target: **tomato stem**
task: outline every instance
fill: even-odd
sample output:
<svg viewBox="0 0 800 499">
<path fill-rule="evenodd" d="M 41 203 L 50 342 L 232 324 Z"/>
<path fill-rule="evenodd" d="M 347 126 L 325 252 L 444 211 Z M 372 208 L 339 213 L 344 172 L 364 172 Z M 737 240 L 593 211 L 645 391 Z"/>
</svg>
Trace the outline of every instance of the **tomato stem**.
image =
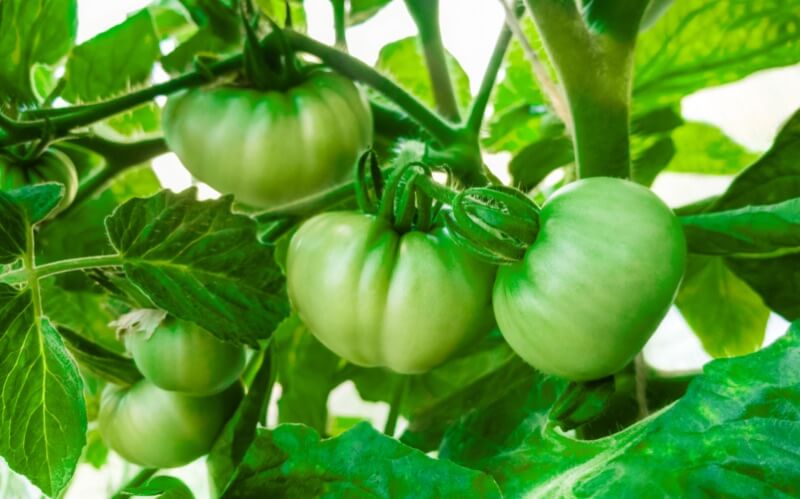
<svg viewBox="0 0 800 499">
<path fill-rule="evenodd" d="M 625 178 L 630 177 L 630 163 L 629 122 L 634 48 L 639 22 L 647 4 L 647 0 L 632 0 L 624 3 L 625 12 L 618 12 L 600 2 L 582 12 L 574 1 L 554 0 L 526 0 L 548 53 L 557 70 L 565 89 L 573 124 L 573 139 L 579 177 L 610 176 Z"/>
<path fill-rule="evenodd" d="M 331 0 L 333 9 L 335 37 L 335 45 L 341 50 L 347 52 L 346 27 L 346 23 L 345 0 Z"/>
<path fill-rule="evenodd" d="M 446 52 L 442 41 L 439 23 L 439 0 L 405 0 L 406 5 L 417 27 L 432 88 L 437 108 L 442 115 L 457 123 L 460 118 L 455 93 L 448 68 Z"/>
<path fill-rule="evenodd" d="M 38 266 L 33 266 L 14 270 L 0 274 L 0 282 L 8 284 L 16 284 L 35 279 L 39 279 L 67 272 L 97 268 L 121 266 L 123 263 L 123 258 L 121 255 L 114 254 L 110 255 L 105 255 L 84 257 L 62 260 L 45 264 Z"/>
<path fill-rule="evenodd" d="M 384 429 L 384 434 L 393 438 L 394 436 L 402 405 L 404 401 L 409 384 L 409 378 L 406 376 L 402 376 L 398 378 L 394 391 L 390 405 L 390 409 Z"/>
<path fill-rule="evenodd" d="M 512 33 L 506 24 L 504 24 L 498 37 L 488 64 L 483 76 L 479 90 L 472 103 L 466 121 L 465 128 L 470 130 L 475 134 L 479 133 L 490 97 L 495 84 L 498 73 L 501 66 L 510 43 Z M 518 16 L 523 12 L 522 4 L 518 4 L 514 14 Z"/>
</svg>

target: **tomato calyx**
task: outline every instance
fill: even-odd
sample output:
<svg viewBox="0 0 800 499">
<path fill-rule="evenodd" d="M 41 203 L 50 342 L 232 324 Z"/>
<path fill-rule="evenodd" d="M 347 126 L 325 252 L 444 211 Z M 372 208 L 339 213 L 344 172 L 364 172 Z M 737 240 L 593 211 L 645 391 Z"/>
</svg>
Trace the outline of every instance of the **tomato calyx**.
<svg viewBox="0 0 800 499">
<path fill-rule="evenodd" d="M 299 61 L 292 50 L 283 33 L 283 29 L 271 19 L 266 17 L 271 29 L 270 33 L 261 41 L 256 31 L 259 21 L 258 15 L 248 16 L 242 2 L 241 19 L 245 33 L 245 39 L 243 51 L 243 58 L 244 74 L 250 85 L 260 90 L 271 90 L 284 91 L 299 84 L 305 79 L 307 71 L 301 70 Z"/>
<path fill-rule="evenodd" d="M 446 224 L 457 243 L 485 260 L 495 264 L 507 264 L 522 260 L 527 249 L 535 241 L 539 228 L 539 207 L 519 190 L 507 186 L 497 185 L 488 187 L 468 188 L 457 195 L 452 203 L 452 210 L 446 220 Z"/>
</svg>

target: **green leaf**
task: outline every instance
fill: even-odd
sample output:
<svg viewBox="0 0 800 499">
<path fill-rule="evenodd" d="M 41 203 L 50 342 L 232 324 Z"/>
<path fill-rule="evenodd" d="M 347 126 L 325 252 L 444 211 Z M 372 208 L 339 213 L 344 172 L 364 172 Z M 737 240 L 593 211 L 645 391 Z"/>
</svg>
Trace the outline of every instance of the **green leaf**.
<svg viewBox="0 0 800 499">
<path fill-rule="evenodd" d="M 61 96 L 72 102 L 92 102 L 128 91 L 133 87 L 149 81 L 153 64 L 159 57 L 158 37 L 155 32 L 151 16 L 147 10 L 142 10 L 119 24 L 74 48 L 67 63 L 65 76 L 67 83 Z"/>
<path fill-rule="evenodd" d="M 451 431 L 440 457 L 491 473 L 507 497 L 703 497 L 711 491 L 720 497 L 794 497 L 800 494 L 800 404 L 800 324 L 794 324 L 787 336 L 765 349 L 749 356 L 714 361 L 706 366 L 703 375 L 692 381 L 686 395 L 671 407 L 610 437 L 591 441 L 581 441 L 546 425 L 544 399 L 553 400 L 559 389 L 546 379 L 528 399 L 527 407 L 520 410 L 510 396 L 500 404 L 467 416 L 462 424 Z"/>
<path fill-rule="evenodd" d="M 3 0 L 0 4 L 0 52 L 3 56 L 0 61 L 0 105 L 11 99 L 26 103 L 36 102 L 32 87 L 31 71 L 36 63 L 55 65 L 65 56 L 73 46 L 77 32 L 77 0 L 42 0 L 33 2 L 29 0 Z"/>
<path fill-rule="evenodd" d="M 59 328 L 59 332 L 66 342 L 67 348 L 82 368 L 100 378 L 119 385 L 131 385 L 142 378 L 132 359 L 103 347 L 67 328 Z"/>
<path fill-rule="evenodd" d="M 42 221 L 49 215 L 62 199 L 64 192 L 64 186 L 59 183 L 50 182 L 42 184 L 28 185 L 5 193 L 22 209 L 31 225 Z"/>
<path fill-rule="evenodd" d="M 428 497 L 500 497 L 500 493 L 492 479 L 479 472 L 445 461 L 436 460 L 378 432 L 366 423 L 362 423 L 338 437 L 322 440 L 314 430 L 300 425 L 281 425 L 273 430 L 259 429 L 257 439 L 246 455 L 236 477 L 223 496 L 227 499 L 246 497 Z"/>
<path fill-rule="evenodd" d="M 397 83 L 429 106 L 434 107 L 435 102 L 430 80 L 428 74 L 421 45 L 417 37 L 408 37 L 385 45 L 381 50 L 376 64 L 376 68 L 391 77 Z M 447 57 L 448 67 L 455 91 L 457 102 L 461 111 L 467 110 L 471 99 L 468 76 L 452 55 L 448 53 Z"/>
<path fill-rule="evenodd" d="M 95 124 L 93 128 L 97 134 L 109 139 L 121 142 L 129 142 L 151 138 L 160 137 L 162 133 L 161 126 L 161 114 L 159 106 L 153 102 L 149 102 L 123 113 L 118 114 Z"/>
<path fill-rule="evenodd" d="M 769 205 L 800 197 L 800 164 L 797 160 L 800 155 L 800 112 L 796 112 L 787 122 L 778 134 L 772 147 L 757 161 L 738 175 L 725 193 L 716 200 L 706 211 L 728 210 L 745 207 L 749 205 Z M 752 287 L 764 300 L 769 307 L 789 320 L 800 318 L 800 302 L 797 298 L 800 294 L 800 255 L 795 254 L 768 259 L 728 258 L 726 262 L 729 268 Z"/>
<path fill-rule="evenodd" d="M 676 304 L 684 317 L 700 340 L 705 351 L 715 358 L 744 355 L 758 350 L 763 343 L 769 312 L 760 296 L 743 281 L 730 271 L 721 258 L 697 256 L 693 255 L 688 260 L 687 270 L 676 300 Z"/>
<path fill-rule="evenodd" d="M 133 199 L 118 207 L 106 221 L 110 241 L 123 258 L 126 275 L 158 306 L 179 318 L 202 324 L 205 329 L 221 339 L 255 346 L 258 339 L 265 339 L 287 312 L 283 278 L 273 259 L 273 250 L 258 243 L 256 222 L 251 218 L 231 213 L 232 198 L 228 196 L 212 201 L 195 201 L 196 189 L 189 189 L 179 194 L 164 191 L 147 199 Z"/>
<path fill-rule="evenodd" d="M 205 27 L 198 30 L 190 37 L 168 54 L 161 58 L 161 64 L 165 71 L 172 75 L 177 75 L 192 69 L 196 56 L 201 55 L 225 55 L 233 53 L 240 47 L 240 43 L 235 43 L 224 40 L 218 36 L 209 28 Z"/>
<path fill-rule="evenodd" d="M 347 13 L 347 25 L 352 26 L 365 22 L 376 14 L 392 1 L 390 0 L 350 0 L 347 4 L 348 8 Z"/>
<path fill-rule="evenodd" d="M 57 496 L 66 488 L 75 470 L 86 440 L 87 416 L 83 396 L 83 384 L 73 361 L 69 356 L 56 329 L 42 313 L 38 287 L 30 284 L 20 289 L 0 283 L 0 379 L 4 381 L 0 385 L 0 454 L 14 471 L 24 475 L 47 495 Z M 33 231 L 30 213 L 35 213 L 35 203 L 23 205 L 13 195 L 20 192 L 32 192 L 43 189 L 26 189 L 10 192 L 0 192 L 0 264 L 13 262 L 22 256 L 25 268 L 31 267 L 33 256 L 25 253 L 31 246 Z M 22 202 L 30 201 L 36 196 L 23 198 Z"/>
<path fill-rule="evenodd" d="M 672 132 L 672 139 L 675 144 L 675 154 L 668 166 L 668 171 L 721 175 L 736 174 L 757 159 L 757 155 L 752 153 L 730 139 L 717 128 L 711 125 L 700 123 L 687 123 Z"/>
<path fill-rule="evenodd" d="M 767 258 L 776 254 L 800 253 L 800 197 L 772 205 L 753 206 L 732 210 L 700 214 L 681 217 L 690 251 L 697 253 L 716 255 L 732 255 Z"/>
<path fill-rule="evenodd" d="M 764 205 L 777 203 L 800 196 L 800 164 L 797 160 L 800 155 L 800 110 L 792 115 L 779 132 L 771 148 L 754 163 L 736 177 L 727 190 L 707 211 L 727 210 L 752 205 Z"/>
<path fill-rule="evenodd" d="M 634 102 L 640 109 L 678 102 L 680 98 L 700 89 L 738 80 L 758 70 L 794 64 L 800 60 L 800 38 L 797 34 L 800 23 L 800 4 L 781 0 L 740 1 L 682 0 L 675 3 L 654 26 L 642 33 L 637 43 L 634 88 Z"/>
<path fill-rule="evenodd" d="M 141 485 L 133 487 L 126 487 L 122 492 L 133 496 L 137 496 L 151 497 L 156 496 L 162 499 L 193 499 L 194 496 L 189 488 L 180 479 L 170 476 L 158 476 L 148 479 L 147 482 Z"/>
<path fill-rule="evenodd" d="M 274 340 L 275 354 L 278 358 L 278 379 L 281 385 L 281 397 L 279 401 L 279 422 L 284 423 L 303 423 L 323 434 L 327 431 L 328 414 L 327 403 L 329 394 L 342 380 L 339 372 L 344 362 L 319 342 L 306 328 L 297 316 L 293 315 L 282 323 L 275 333 Z"/>
<path fill-rule="evenodd" d="M 661 171 L 665 169 L 675 155 L 675 148 L 673 140 L 669 136 L 657 138 L 649 137 L 642 139 L 632 141 L 632 155 L 631 176 L 634 181 L 646 186 L 650 186 Z"/>
<path fill-rule="evenodd" d="M 512 159 L 509 164 L 509 170 L 515 186 L 526 191 L 534 188 L 551 172 L 574 161 L 573 145 L 571 139 L 565 136 L 546 138 L 529 144 L 520 150 Z"/>
<path fill-rule="evenodd" d="M 269 351 L 260 351 L 255 355 L 260 356 L 261 362 L 244 399 L 217 439 L 209 455 L 208 464 L 210 475 L 210 484 L 212 488 L 212 497 L 217 497 L 233 477 L 236 470 L 242 461 L 256 436 L 256 429 L 259 423 L 264 420 L 266 412 L 272 394 L 274 367 L 274 360 Z"/>
</svg>

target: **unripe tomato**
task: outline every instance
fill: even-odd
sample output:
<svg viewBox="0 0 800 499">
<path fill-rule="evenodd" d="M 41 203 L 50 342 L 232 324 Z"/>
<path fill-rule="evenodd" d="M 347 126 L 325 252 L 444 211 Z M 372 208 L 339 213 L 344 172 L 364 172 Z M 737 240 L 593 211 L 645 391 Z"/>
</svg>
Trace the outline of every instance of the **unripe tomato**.
<svg viewBox="0 0 800 499">
<path fill-rule="evenodd" d="M 141 331 L 133 331 L 125 334 L 125 342 L 138 368 L 146 378 L 164 390 L 177 391 L 193 395 L 208 395 L 220 392 L 235 382 L 241 374 L 245 366 L 245 352 L 244 347 L 221 341 L 194 323 L 173 318 L 168 318 L 158 326 L 151 335 Z"/>
<path fill-rule="evenodd" d="M 193 89 L 169 98 L 163 113 L 163 127 L 167 144 L 194 176 L 220 192 L 233 194 L 240 201 L 256 207 L 266 208 L 291 202 L 345 182 L 349 179 L 358 156 L 372 141 L 372 116 L 365 98 L 351 81 L 332 72 L 317 71 L 310 74 L 304 82 L 284 92 L 219 87 Z"/>
<path fill-rule="evenodd" d="M 575 182 L 561 189 L 548 200 L 540 214 L 540 232 L 522 261 L 499 269 L 493 293 L 495 314 L 499 328 L 511 347 L 526 361 L 541 371 L 574 380 L 592 380 L 612 374 L 621 369 L 641 350 L 670 307 L 684 272 L 686 247 L 681 225 L 670 209 L 649 189 L 628 181 L 609 178 L 591 178 Z"/>
<path fill-rule="evenodd" d="M 157 468 L 171 468 L 185 465 L 208 453 L 225 424 L 235 410 L 242 397 L 242 387 L 238 382 L 221 393 L 206 397 L 198 397 L 162 390 L 144 378 L 131 387 L 106 386 L 102 395 L 99 417 L 99 428 L 108 445 L 125 459 L 141 466 Z"/>
<path fill-rule="evenodd" d="M 299 315 L 311 332 L 331 350 L 353 364 L 368 367 L 382 366 L 403 374 L 424 372 L 444 362 L 460 347 L 492 327 L 491 290 L 496 268 L 480 261 L 456 245 L 445 228 L 437 228 L 428 233 L 412 231 L 399 235 L 385 219 L 354 212 L 329 212 L 315 216 L 304 223 L 292 238 L 287 257 L 287 283 L 289 296 Z"/>
<path fill-rule="evenodd" d="M 33 184 L 52 182 L 57 182 L 63 185 L 65 190 L 60 203 L 52 212 L 51 217 L 69 206 L 74 200 L 77 193 L 79 182 L 78 176 L 74 165 L 67 155 L 55 149 L 49 149 L 41 154 L 38 158 L 30 161 L 22 161 L 0 153 L 0 190 L 10 190 Z"/>
</svg>

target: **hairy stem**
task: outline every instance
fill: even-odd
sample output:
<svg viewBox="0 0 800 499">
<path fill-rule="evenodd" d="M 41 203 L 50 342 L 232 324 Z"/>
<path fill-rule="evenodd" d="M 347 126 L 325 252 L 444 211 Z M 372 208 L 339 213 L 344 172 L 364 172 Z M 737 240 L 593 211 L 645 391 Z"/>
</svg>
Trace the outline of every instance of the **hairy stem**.
<svg viewBox="0 0 800 499">
<path fill-rule="evenodd" d="M 8 284 L 15 284 L 31 280 L 32 279 L 36 280 L 63 273 L 94 268 L 121 266 L 123 263 L 122 255 L 105 255 L 84 257 L 62 260 L 45 264 L 40 266 L 29 266 L 0 274 L 0 282 Z"/>
<path fill-rule="evenodd" d="M 347 51 L 346 28 L 346 23 L 345 0 L 331 0 L 334 17 L 335 41 L 335 45 L 342 50 Z"/>
</svg>

